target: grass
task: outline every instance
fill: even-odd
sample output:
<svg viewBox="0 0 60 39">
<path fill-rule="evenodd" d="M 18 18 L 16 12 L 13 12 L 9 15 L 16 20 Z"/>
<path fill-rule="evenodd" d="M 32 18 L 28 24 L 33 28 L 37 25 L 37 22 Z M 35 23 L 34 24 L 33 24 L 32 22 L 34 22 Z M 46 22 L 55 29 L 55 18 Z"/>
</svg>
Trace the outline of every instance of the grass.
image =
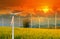
<svg viewBox="0 0 60 39">
<path fill-rule="evenodd" d="M 15 28 L 14 31 L 15 29 L 14 34 L 14 38 L 17 39 L 60 39 L 60 29 L 45 29 L 33 28 Z M 11 27 L 0 27 L 0 39 L 12 39 L 12 31 Z"/>
<path fill-rule="evenodd" d="M 12 28 L 10 27 L 0 27 L 0 39 L 11 39 L 12 37 Z"/>
<path fill-rule="evenodd" d="M 15 38 L 16 36 L 19 37 L 20 35 L 20 39 L 23 39 L 21 38 L 26 39 L 60 39 L 60 29 L 45 29 L 33 28 L 34 29 L 30 28 L 15 28 Z"/>
</svg>

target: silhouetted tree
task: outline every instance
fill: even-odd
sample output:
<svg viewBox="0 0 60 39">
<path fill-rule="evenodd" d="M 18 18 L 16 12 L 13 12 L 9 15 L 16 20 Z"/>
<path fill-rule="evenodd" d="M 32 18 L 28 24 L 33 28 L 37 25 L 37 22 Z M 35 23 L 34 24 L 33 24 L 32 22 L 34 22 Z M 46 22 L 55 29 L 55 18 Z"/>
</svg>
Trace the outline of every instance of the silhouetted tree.
<svg viewBox="0 0 60 39">
<path fill-rule="evenodd" d="M 29 24 L 30 22 L 28 18 L 25 18 L 23 21 L 23 27 L 25 28 L 29 28 Z"/>
</svg>

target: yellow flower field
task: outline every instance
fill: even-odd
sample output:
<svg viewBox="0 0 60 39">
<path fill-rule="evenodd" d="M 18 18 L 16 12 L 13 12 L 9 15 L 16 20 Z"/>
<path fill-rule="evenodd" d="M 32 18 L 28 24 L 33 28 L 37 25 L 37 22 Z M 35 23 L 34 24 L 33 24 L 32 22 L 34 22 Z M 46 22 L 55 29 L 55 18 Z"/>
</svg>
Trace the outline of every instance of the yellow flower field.
<svg viewBox="0 0 60 39">
<path fill-rule="evenodd" d="M 60 39 L 60 29 L 45 29 L 33 28 L 15 28 L 14 31 L 14 35 L 15 37 L 13 38 L 18 39 Z M 12 39 L 12 28 L 10 27 L 0 27 L 0 39 Z"/>
</svg>

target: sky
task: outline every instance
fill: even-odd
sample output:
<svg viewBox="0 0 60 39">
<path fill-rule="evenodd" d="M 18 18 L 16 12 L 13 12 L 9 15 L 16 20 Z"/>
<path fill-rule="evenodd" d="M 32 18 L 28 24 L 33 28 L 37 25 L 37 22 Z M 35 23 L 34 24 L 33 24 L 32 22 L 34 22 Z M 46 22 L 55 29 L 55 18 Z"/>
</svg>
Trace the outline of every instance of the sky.
<svg viewBox="0 0 60 39">
<path fill-rule="evenodd" d="M 18 10 L 31 11 L 35 10 L 33 9 L 40 10 L 41 8 L 45 8 L 43 7 L 47 6 L 52 9 L 54 10 L 58 9 L 60 12 L 60 0 L 0 0 L 0 8 L 9 8 L 13 10 L 17 9 Z"/>
<path fill-rule="evenodd" d="M 23 11 L 24 9 L 25 13 L 23 14 L 22 15 L 22 16 L 26 16 L 27 12 L 26 14 L 27 10 L 28 12 L 32 12 L 32 11 L 37 12 L 36 10 L 40 10 L 41 8 L 48 7 L 50 9 L 52 9 L 52 11 L 55 10 L 59 10 L 60 11 L 60 0 L 0 0 L 0 10 L 0 14 L 7 14 L 9 12 L 5 10 L 1 10 L 3 8 L 10 8 L 12 10 L 19 10 Z M 53 15 L 51 15 L 48 13 L 51 17 Z M 60 12 L 59 13 L 58 15 L 60 16 Z M 60 17 L 57 19 L 60 20 Z M 44 20 L 40 19 L 43 21 L 46 21 Z M 39 15 L 39 14 L 40 13 L 36 14 Z M 33 14 L 34 14 L 35 13 L 33 13 Z M 42 13 L 41 14 L 42 16 Z M 46 14 L 45 13 L 45 15 L 46 15 Z M 59 22 L 60 24 L 60 21 Z"/>
<path fill-rule="evenodd" d="M 60 0 L 0 0 L 0 6 L 1 8 L 5 7 L 9 7 L 14 8 L 12 7 L 20 8 L 24 8 L 22 9 L 27 8 L 31 8 L 29 9 L 34 8 L 40 8 L 42 6 L 48 6 L 53 8 L 58 7 L 56 8 L 60 8 Z"/>
</svg>

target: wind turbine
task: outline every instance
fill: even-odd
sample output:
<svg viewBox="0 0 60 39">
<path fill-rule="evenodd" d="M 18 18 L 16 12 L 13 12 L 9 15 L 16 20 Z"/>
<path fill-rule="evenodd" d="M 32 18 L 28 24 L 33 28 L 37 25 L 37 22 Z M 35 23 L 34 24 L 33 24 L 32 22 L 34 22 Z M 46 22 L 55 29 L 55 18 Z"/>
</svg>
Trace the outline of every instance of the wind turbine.
<svg viewBox="0 0 60 39">
<path fill-rule="evenodd" d="M 30 14 L 31 18 L 30 17 L 31 21 L 31 29 L 32 27 L 32 14 Z"/>
<path fill-rule="evenodd" d="M 33 20 L 32 18 L 34 14 L 32 13 L 34 12 L 30 12 L 30 16 L 31 24 L 30 23 L 32 29 L 33 23 L 32 19 Z"/>
<path fill-rule="evenodd" d="M 20 25 L 20 15 L 19 17 L 19 27 Z"/>
<path fill-rule="evenodd" d="M 40 9 L 38 10 L 34 9 L 34 12 L 38 14 L 36 15 L 38 18 L 39 23 L 38 21 L 39 25 L 38 23 L 40 29 Z"/>
<path fill-rule="evenodd" d="M 12 39 L 14 39 L 14 16 L 20 13 L 21 11 L 14 10 L 11 14 L 12 16 L 11 25 L 12 23 Z"/>
<path fill-rule="evenodd" d="M 38 18 L 39 24 L 39 29 L 41 27 L 40 24 L 40 14 L 39 16 L 40 12 L 41 11 L 37 11 Z"/>
<path fill-rule="evenodd" d="M 57 26 L 57 7 L 54 7 L 55 17 L 55 30 Z"/>
<path fill-rule="evenodd" d="M 55 13 L 55 30 L 57 26 L 57 10 Z"/>
<path fill-rule="evenodd" d="M 14 16 L 20 13 L 21 13 L 21 11 L 15 10 L 12 12 L 11 13 L 10 9 L 7 9 L 9 13 L 9 15 L 10 13 L 12 17 L 11 21 L 12 31 L 12 39 L 14 39 Z"/>
<path fill-rule="evenodd" d="M 50 8 L 47 6 L 43 7 L 42 9 L 46 16 L 48 24 L 48 29 L 49 27 L 49 18 L 47 16 L 48 11 L 49 13 Z"/>
<path fill-rule="evenodd" d="M 4 25 L 4 20 L 2 15 L 1 14 L 0 16 L 2 16 L 1 21 L 3 27 Z"/>
<path fill-rule="evenodd" d="M 3 26 L 3 18 L 2 16 L 1 21 L 2 25 L 0 26 Z"/>
<path fill-rule="evenodd" d="M 40 20 L 40 15 L 38 14 L 39 25 L 39 29 L 41 27 L 40 24 L 41 23 Z M 40 13 L 39 11 L 38 13 Z"/>
<path fill-rule="evenodd" d="M 2 21 L 2 23 L 1 21 L 3 27 L 4 25 L 4 23 L 3 14 L 1 14 L 2 18 L 1 17 Z M 0 10 L 4 10 L 4 8 L 1 8 Z"/>
</svg>

